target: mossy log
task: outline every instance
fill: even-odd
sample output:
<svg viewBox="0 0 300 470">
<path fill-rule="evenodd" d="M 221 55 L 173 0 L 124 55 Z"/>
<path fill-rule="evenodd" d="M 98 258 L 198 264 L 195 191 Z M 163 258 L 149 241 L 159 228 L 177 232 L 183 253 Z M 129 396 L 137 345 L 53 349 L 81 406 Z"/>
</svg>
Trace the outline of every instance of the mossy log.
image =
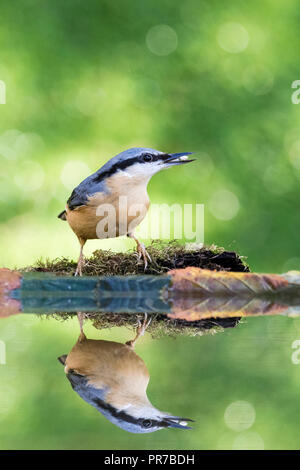
<svg viewBox="0 0 300 470">
<path fill-rule="evenodd" d="M 138 261 L 135 252 L 119 253 L 114 253 L 110 251 L 98 250 L 94 252 L 90 258 L 86 259 L 84 270 L 84 276 L 162 275 L 173 269 L 180 269 L 191 266 L 220 271 L 249 272 L 249 268 L 246 263 L 244 257 L 238 255 L 234 252 L 215 246 L 187 249 L 176 241 L 166 243 L 156 240 L 146 248 L 152 259 L 145 272 L 143 263 Z M 214 332 L 229 327 L 234 327 L 239 321 L 240 317 L 220 318 L 212 318 L 195 321 L 189 321 L 181 319 L 169 318 L 163 313 L 156 312 L 148 330 L 153 336 L 182 334 L 187 335 L 201 335 L 207 331 Z M 40 260 L 33 265 L 20 270 L 21 273 L 46 273 L 61 276 L 69 276 L 74 274 L 76 267 L 76 262 L 65 258 Z M 131 326 L 136 323 L 136 318 L 126 313 L 109 313 L 89 312 L 85 315 L 92 320 L 95 327 L 99 329 L 117 326 Z M 53 316 L 59 320 L 66 320 L 76 313 L 68 313 L 57 313 Z M 11 307 L 15 309 L 15 304 Z"/>
<path fill-rule="evenodd" d="M 221 270 L 237 272 L 249 272 L 249 268 L 245 262 L 245 258 L 232 251 L 228 251 L 222 248 L 213 245 L 206 247 L 188 249 L 176 241 L 172 241 L 168 243 L 164 243 L 160 241 L 154 241 L 146 248 L 151 258 L 152 262 L 148 264 L 147 269 L 144 271 L 144 264 L 142 260 L 138 260 L 135 252 L 116 253 L 106 250 L 97 250 L 86 261 L 83 272 L 85 276 L 138 275 L 136 274 L 157 275 L 164 274 L 173 269 L 179 269 L 192 266 L 207 269 L 220 271 Z M 77 263 L 66 258 L 61 258 L 53 260 L 39 261 L 34 265 L 29 267 L 22 271 L 29 272 L 46 272 L 58 275 L 67 275 L 74 274 Z"/>
</svg>

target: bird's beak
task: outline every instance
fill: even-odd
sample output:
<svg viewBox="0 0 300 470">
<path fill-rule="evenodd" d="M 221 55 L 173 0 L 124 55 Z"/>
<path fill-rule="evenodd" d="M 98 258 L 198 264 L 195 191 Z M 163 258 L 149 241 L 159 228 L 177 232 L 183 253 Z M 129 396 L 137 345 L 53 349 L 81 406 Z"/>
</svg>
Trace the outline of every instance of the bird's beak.
<svg viewBox="0 0 300 470">
<path fill-rule="evenodd" d="M 194 429 L 186 424 L 188 423 L 186 422 L 196 422 L 193 420 L 188 418 L 184 418 L 172 416 L 168 416 L 164 418 L 164 422 L 165 422 L 167 427 L 177 428 L 182 429 Z"/>
<path fill-rule="evenodd" d="M 162 164 L 182 164 L 191 162 L 195 160 L 196 159 L 188 159 L 188 155 L 190 155 L 194 153 L 192 152 L 182 152 L 184 153 L 179 153 L 169 154 L 167 158 L 165 159 L 164 160 Z"/>
</svg>

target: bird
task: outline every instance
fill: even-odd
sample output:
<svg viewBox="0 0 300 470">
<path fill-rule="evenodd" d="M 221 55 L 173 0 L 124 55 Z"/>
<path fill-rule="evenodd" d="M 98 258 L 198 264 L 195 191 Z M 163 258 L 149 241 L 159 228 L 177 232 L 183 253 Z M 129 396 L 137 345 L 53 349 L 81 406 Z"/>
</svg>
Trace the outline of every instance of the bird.
<svg viewBox="0 0 300 470">
<path fill-rule="evenodd" d="M 112 423 L 125 431 L 133 433 L 148 433 L 167 428 L 191 429 L 186 422 L 194 420 L 181 418 L 160 411 L 152 405 L 147 396 L 146 391 L 150 376 L 144 361 L 135 353 L 134 348 L 137 341 L 144 333 L 150 322 L 145 314 L 143 323 L 139 320 L 134 339 L 124 344 L 112 341 L 88 339 L 82 330 L 83 316 L 79 316 L 80 324 L 80 334 L 76 343 L 69 353 L 58 357 L 59 362 L 64 365 L 65 374 L 73 389 L 84 401 L 93 406 L 106 418 Z"/>
<path fill-rule="evenodd" d="M 82 275 L 82 270 L 84 263 L 83 248 L 87 240 L 110 238 L 126 235 L 136 241 L 138 258 L 143 258 L 145 271 L 151 259 L 144 245 L 136 238 L 134 230 L 142 221 L 146 215 L 150 205 L 150 201 L 147 191 L 147 186 L 152 176 L 162 170 L 177 165 L 185 164 L 195 160 L 187 158 L 194 152 L 174 153 L 169 154 L 150 148 L 136 147 L 125 150 L 109 160 L 101 168 L 81 182 L 73 191 L 67 201 L 65 209 L 57 216 L 62 220 L 67 221 L 71 228 L 77 236 L 80 244 L 80 252 L 75 275 Z"/>
</svg>

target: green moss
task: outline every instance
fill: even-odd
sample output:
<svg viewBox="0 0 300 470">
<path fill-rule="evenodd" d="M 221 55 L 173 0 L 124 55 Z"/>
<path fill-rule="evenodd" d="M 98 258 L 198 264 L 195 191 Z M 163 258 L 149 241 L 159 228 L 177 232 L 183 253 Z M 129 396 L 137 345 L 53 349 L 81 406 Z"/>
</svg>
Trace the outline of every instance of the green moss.
<svg viewBox="0 0 300 470">
<path fill-rule="evenodd" d="M 115 253 L 108 250 L 96 250 L 90 258 L 86 259 L 86 263 L 83 270 L 83 275 L 111 275 L 156 274 L 158 275 L 166 273 L 171 269 L 182 268 L 189 266 L 195 266 L 208 269 L 240 271 L 248 271 L 244 259 L 233 252 L 229 252 L 221 248 L 214 245 L 207 247 L 188 249 L 177 241 L 163 242 L 159 240 L 155 240 L 146 248 L 152 260 L 145 272 L 143 262 L 138 260 L 135 252 Z M 77 263 L 66 258 L 60 258 L 52 260 L 40 260 L 34 265 L 26 268 L 24 271 L 31 271 L 50 272 L 59 275 L 69 275 L 75 272 Z"/>
</svg>

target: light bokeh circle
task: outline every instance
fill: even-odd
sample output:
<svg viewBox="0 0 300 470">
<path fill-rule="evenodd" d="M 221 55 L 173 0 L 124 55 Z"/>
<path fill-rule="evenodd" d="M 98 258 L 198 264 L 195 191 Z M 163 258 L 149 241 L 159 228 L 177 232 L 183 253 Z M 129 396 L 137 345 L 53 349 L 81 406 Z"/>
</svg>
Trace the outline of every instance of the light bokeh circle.
<svg viewBox="0 0 300 470">
<path fill-rule="evenodd" d="M 246 401 L 236 401 L 231 403 L 226 409 L 224 415 L 224 420 L 227 427 L 235 431 L 243 431 L 251 427 L 255 421 L 256 415 L 255 410 L 252 404 Z"/>
<path fill-rule="evenodd" d="M 244 51 L 248 47 L 249 41 L 249 35 L 245 27 L 238 23 L 230 22 L 222 25 L 219 29 L 217 36 L 217 40 L 220 47 L 227 52 L 232 53 L 239 53 Z"/>
<path fill-rule="evenodd" d="M 161 56 L 166 56 L 170 54 L 176 50 L 178 44 L 178 40 L 177 35 L 174 29 L 167 25 L 161 24 L 163 25 L 156 25 L 149 29 L 146 36 L 146 43 L 150 51 L 155 54 Z"/>
</svg>

